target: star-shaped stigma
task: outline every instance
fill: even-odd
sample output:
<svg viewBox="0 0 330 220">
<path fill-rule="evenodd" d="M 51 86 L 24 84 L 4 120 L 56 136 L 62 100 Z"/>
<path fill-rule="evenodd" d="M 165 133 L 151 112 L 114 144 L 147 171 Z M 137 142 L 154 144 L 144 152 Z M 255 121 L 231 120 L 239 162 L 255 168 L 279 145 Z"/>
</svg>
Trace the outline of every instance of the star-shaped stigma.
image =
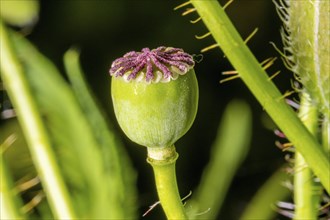
<svg viewBox="0 0 330 220">
<path fill-rule="evenodd" d="M 177 48 L 167 47 L 162 46 L 152 50 L 148 48 L 143 48 L 141 52 L 132 51 L 125 54 L 124 56 L 117 59 L 113 62 L 109 71 L 110 75 L 118 77 L 120 76 L 125 78 L 125 80 L 129 81 L 135 79 L 143 79 L 147 82 L 169 81 L 172 79 L 176 79 L 179 75 L 183 75 L 187 73 L 194 65 L 194 61 L 192 56 L 185 52 L 181 49 Z"/>
</svg>

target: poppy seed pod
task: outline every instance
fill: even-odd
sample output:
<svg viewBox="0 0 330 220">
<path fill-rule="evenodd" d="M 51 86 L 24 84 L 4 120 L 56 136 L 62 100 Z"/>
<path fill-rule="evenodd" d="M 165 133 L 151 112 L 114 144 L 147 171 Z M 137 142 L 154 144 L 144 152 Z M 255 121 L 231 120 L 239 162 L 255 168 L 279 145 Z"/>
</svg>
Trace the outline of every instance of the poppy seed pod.
<svg viewBox="0 0 330 220">
<path fill-rule="evenodd" d="M 132 51 L 117 59 L 113 62 L 109 72 L 112 76 L 111 91 L 115 114 L 121 128 L 124 132 L 133 142 L 150 148 L 157 147 L 168 147 L 172 145 L 189 130 L 196 116 L 198 103 L 198 85 L 194 70 L 194 62 L 192 56 L 186 53 L 181 49 L 166 47 L 159 47 L 152 50 L 145 48 L 140 52 Z"/>
</svg>

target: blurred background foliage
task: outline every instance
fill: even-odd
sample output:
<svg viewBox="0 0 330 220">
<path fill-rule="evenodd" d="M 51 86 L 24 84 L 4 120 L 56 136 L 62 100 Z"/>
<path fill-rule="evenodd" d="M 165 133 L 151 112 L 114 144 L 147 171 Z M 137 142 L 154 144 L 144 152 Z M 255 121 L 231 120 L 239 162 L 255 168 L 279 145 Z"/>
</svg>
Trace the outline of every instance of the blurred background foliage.
<svg viewBox="0 0 330 220">
<path fill-rule="evenodd" d="M 155 48 L 161 45 L 179 47 L 192 54 L 200 54 L 200 50 L 214 43 L 211 37 L 198 41 L 194 36 L 208 32 L 202 22 L 193 25 L 188 21 L 196 19 L 198 15 L 194 13 L 182 17 L 180 11 L 172 11 L 182 1 L 148 0 L 118 0 L 96 1 L 71 0 L 69 1 L 41 1 L 38 20 L 23 28 L 14 27 L 22 33 L 48 58 L 55 64 L 61 73 L 65 72 L 63 61 L 63 54 L 73 46 L 79 48 L 81 53 L 81 64 L 87 82 L 99 105 L 108 119 L 108 124 L 114 127 L 119 137 L 125 144 L 125 149 L 128 153 L 137 174 L 137 185 L 138 193 L 137 200 L 139 217 L 147 210 L 157 199 L 151 167 L 145 162 L 146 156 L 146 149 L 136 145 L 127 139 L 120 130 L 115 119 L 110 98 L 110 79 L 108 71 L 112 61 L 116 58 L 131 50 L 139 50 L 145 47 Z M 216 141 L 219 123 L 225 108 L 229 102 L 235 99 L 243 100 L 249 104 L 252 110 L 253 125 L 250 130 L 252 137 L 249 143 L 250 149 L 245 159 L 236 172 L 226 194 L 219 216 L 223 219 L 238 219 L 253 196 L 265 181 L 285 162 L 284 155 L 274 144 L 277 139 L 273 132 L 275 126 L 242 82 L 238 79 L 221 84 L 218 82 L 225 77 L 220 73 L 232 69 L 228 61 L 219 49 L 214 49 L 203 54 L 202 62 L 197 63 L 195 68 L 200 88 L 199 110 L 195 122 L 190 130 L 176 145 L 180 157 L 177 163 L 177 173 L 180 192 L 182 196 L 194 191 L 200 182 L 204 170 L 212 156 L 211 146 Z M 278 56 L 276 52 L 269 42 L 281 45 L 279 30 L 281 23 L 278 17 L 274 6 L 271 1 L 249 0 L 236 0 L 226 10 L 244 39 L 258 26 L 259 32 L 247 43 L 257 58 L 261 61 L 272 56 Z M 270 69 L 271 74 L 281 69 L 282 73 L 273 80 L 282 92 L 291 89 L 290 80 L 291 76 L 278 60 Z M 17 127 L 13 119 L 1 119 L 1 139 Z M 161 208 L 157 207 L 148 214 L 144 219 L 162 219 L 163 214 Z M 2 91 L 2 110 L 10 107 L 5 91 Z M 15 154 L 18 170 L 26 169 L 24 157 L 20 160 Z M 59 106 L 59 112 L 65 114 L 67 106 Z M 219 1 L 223 6 L 227 1 Z M 222 174 L 218 173 L 217 178 L 221 178 Z M 68 80 L 67 75 L 62 76 Z"/>
</svg>

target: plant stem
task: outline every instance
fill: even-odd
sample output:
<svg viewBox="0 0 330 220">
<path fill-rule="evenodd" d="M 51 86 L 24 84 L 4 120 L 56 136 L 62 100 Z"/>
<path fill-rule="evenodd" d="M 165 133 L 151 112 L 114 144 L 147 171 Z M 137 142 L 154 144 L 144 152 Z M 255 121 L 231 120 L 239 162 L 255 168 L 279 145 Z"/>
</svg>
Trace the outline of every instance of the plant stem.
<svg viewBox="0 0 330 220">
<path fill-rule="evenodd" d="M 282 19 L 287 35 L 282 36 L 284 45 L 286 51 L 292 51 L 292 56 L 286 58 L 289 62 L 293 63 L 291 69 L 297 77 L 306 91 L 309 93 L 313 100 L 314 104 L 318 105 L 319 112 L 323 114 L 323 120 L 330 120 L 330 79 L 329 75 L 330 67 L 330 36 L 329 38 L 330 24 L 329 20 L 330 14 L 330 1 L 311 0 L 307 1 L 288 0 L 286 3 L 287 7 L 281 9 L 285 16 Z"/>
<path fill-rule="evenodd" d="M 3 157 L 3 153 L 1 151 L 0 156 L 0 183 L 1 181 L 0 187 L 1 185 L 0 192 L 0 203 L 1 219 L 18 219 L 22 220 L 26 218 L 22 212 L 21 211 L 22 203 L 21 198 L 17 198 L 17 195 L 13 189 L 13 186 L 12 179 L 8 170 L 8 168 L 5 162 Z M 3 146 L 0 145 L 1 149 Z"/>
<path fill-rule="evenodd" d="M 330 193 L 330 176 L 328 172 L 330 167 L 330 163 L 320 145 L 303 124 L 291 108 L 287 105 L 283 96 L 278 90 L 244 42 L 220 5 L 217 1 L 209 1 L 191 0 L 192 3 L 216 41 L 237 71 L 241 78 L 274 121 L 296 147 L 304 157 L 309 166 L 319 178 L 326 190 Z"/>
<path fill-rule="evenodd" d="M 6 28 L 0 20 L 0 37 L 1 65 L 2 79 L 6 87 L 7 91 L 14 106 L 21 126 L 28 143 L 29 149 L 45 191 L 54 215 L 59 219 L 76 219 L 69 196 L 68 191 L 63 180 L 49 139 L 40 114 L 20 64 L 12 49 Z"/>
<path fill-rule="evenodd" d="M 302 155 L 298 152 L 296 152 L 295 157 L 295 163 L 294 186 L 294 196 L 295 210 L 294 219 L 298 220 L 302 219 L 317 220 L 319 201 L 319 195 L 317 195 L 315 188 L 317 187 L 314 181 L 314 176 L 312 171 L 308 167 Z"/>
<path fill-rule="evenodd" d="M 323 119 L 322 130 L 322 144 L 325 151 L 329 159 L 330 157 L 330 121 L 329 121 L 330 119 L 325 119 L 324 121 Z"/>
<path fill-rule="evenodd" d="M 309 220 L 317 219 L 321 191 L 321 187 L 314 180 L 314 176 L 313 172 L 309 168 L 303 156 L 302 156 L 297 149 L 295 156 L 294 190 L 295 213 L 294 218 L 298 220 L 301 219 L 311 219 Z M 318 110 L 314 104 L 311 101 L 309 96 L 306 92 L 302 93 L 301 102 L 299 113 L 299 116 L 305 125 L 309 130 L 312 134 L 317 135 Z"/>
<path fill-rule="evenodd" d="M 176 151 L 174 146 L 170 147 L 158 148 L 148 148 L 148 155 L 147 162 L 152 166 L 154 173 L 157 190 L 160 202 L 167 217 L 167 219 L 179 219 L 181 220 L 188 219 L 185 212 L 179 193 L 177 185 L 175 170 L 175 165 L 178 155 Z"/>
</svg>

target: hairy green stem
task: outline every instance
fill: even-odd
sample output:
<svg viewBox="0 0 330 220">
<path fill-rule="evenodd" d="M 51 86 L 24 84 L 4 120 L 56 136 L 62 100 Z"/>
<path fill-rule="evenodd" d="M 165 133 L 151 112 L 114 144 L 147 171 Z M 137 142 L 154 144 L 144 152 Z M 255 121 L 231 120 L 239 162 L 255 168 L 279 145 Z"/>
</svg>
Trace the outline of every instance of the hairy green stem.
<svg viewBox="0 0 330 220">
<path fill-rule="evenodd" d="M 170 147 L 162 148 L 148 148 L 148 155 L 147 162 L 152 166 L 154 173 L 157 190 L 160 202 L 167 217 L 167 219 L 180 220 L 188 219 L 183 206 L 179 193 L 176 178 L 175 165 L 178 155 L 176 151 L 174 146 Z"/>
<path fill-rule="evenodd" d="M 330 79 L 329 75 L 330 67 L 330 39 L 329 35 L 330 27 L 330 1 L 311 0 L 307 1 L 302 1 L 290 0 L 286 2 L 288 6 L 282 9 L 282 20 L 287 33 L 282 32 L 282 35 L 285 51 L 290 51 L 292 55 L 286 57 L 287 61 L 293 63 L 291 69 L 301 83 L 305 90 L 307 90 L 313 102 L 313 104 L 318 106 L 318 111 L 322 113 L 325 121 L 330 119 Z"/>
<path fill-rule="evenodd" d="M 0 20 L 0 40 L 1 44 L 0 48 L 1 54 L 1 65 L 2 79 L 6 87 L 8 93 L 15 108 L 21 126 L 27 140 L 30 152 L 42 183 L 54 215 L 59 219 L 76 219 L 71 202 L 68 191 L 63 180 L 49 139 L 40 114 L 20 64 L 11 46 L 9 38 L 5 27 Z"/>
<path fill-rule="evenodd" d="M 216 41 L 232 64 L 238 72 L 241 78 L 273 120 L 286 135 L 304 157 L 309 166 L 319 178 L 327 191 L 330 192 L 330 175 L 324 170 L 329 170 L 330 166 L 330 162 L 327 158 L 324 152 L 317 141 L 306 128 L 291 108 L 286 103 L 283 96 L 269 78 L 266 73 L 262 68 L 260 64 L 246 45 L 231 22 L 218 1 L 209 1 L 191 0 L 192 3 Z"/>
<path fill-rule="evenodd" d="M 317 219 L 321 191 L 321 187 L 314 180 L 314 176 L 313 172 L 309 168 L 303 156 L 297 151 L 295 155 L 295 162 L 294 185 L 294 191 L 295 213 L 294 217 L 296 220 L 303 219 L 311 219 L 309 220 Z M 318 114 L 318 110 L 316 106 L 312 103 L 310 98 L 307 93 L 302 93 L 301 101 L 301 105 L 299 111 L 299 116 L 302 121 L 312 134 L 317 135 Z"/>
</svg>

